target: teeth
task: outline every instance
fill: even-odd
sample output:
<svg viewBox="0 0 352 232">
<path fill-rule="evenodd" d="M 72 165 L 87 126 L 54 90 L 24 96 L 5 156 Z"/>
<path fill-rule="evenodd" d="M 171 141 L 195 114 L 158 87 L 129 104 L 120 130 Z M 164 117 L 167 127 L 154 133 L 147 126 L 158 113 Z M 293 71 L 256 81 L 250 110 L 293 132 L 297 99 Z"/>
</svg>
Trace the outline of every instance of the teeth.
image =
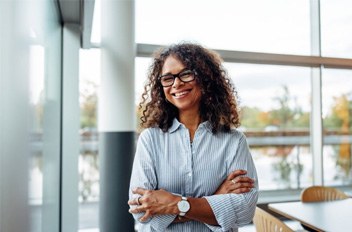
<svg viewBox="0 0 352 232">
<path fill-rule="evenodd" d="M 188 93 L 187 91 L 182 91 L 184 92 L 175 93 L 175 96 L 178 97 L 182 96 Z"/>
</svg>

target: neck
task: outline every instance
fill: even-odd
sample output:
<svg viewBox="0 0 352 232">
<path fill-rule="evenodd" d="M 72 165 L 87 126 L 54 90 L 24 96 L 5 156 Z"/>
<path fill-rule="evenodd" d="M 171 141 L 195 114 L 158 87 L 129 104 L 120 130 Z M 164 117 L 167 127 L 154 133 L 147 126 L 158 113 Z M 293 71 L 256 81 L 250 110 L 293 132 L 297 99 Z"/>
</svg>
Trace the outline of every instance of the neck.
<svg viewBox="0 0 352 232">
<path fill-rule="evenodd" d="M 193 140 L 194 134 L 198 127 L 201 122 L 201 118 L 199 113 L 198 110 L 195 114 L 195 112 L 180 112 L 179 115 L 179 121 L 187 127 L 190 132 L 190 136 L 192 142 Z"/>
</svg>

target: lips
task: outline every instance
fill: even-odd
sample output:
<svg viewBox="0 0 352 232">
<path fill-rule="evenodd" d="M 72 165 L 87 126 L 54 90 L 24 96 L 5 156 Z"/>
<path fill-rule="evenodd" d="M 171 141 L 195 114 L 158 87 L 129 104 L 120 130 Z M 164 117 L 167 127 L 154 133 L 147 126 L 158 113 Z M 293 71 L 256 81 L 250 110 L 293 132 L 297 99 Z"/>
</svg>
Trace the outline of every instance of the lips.
<svg viewBox="0 0 352 232">
<path fill-rule="evenodd" d="M 181 98 L 188 94 L 191 90 L 186 90 L 179 92 L 171 94 L 176 98 Z"/>
</svg>

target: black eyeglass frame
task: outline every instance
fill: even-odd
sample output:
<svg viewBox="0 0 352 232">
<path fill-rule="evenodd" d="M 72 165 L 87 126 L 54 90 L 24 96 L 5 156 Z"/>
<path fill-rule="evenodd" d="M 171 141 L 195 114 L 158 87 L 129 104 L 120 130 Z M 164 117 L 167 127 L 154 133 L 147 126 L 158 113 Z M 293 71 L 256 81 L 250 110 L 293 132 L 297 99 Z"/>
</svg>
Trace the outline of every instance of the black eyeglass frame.
<svg viewBox="0 0 352 232">
<path fill-rule="evenodd" d="M 188 69 L 186 69 L 176 74 L 172 74 L 170 73 L 159 76 L 158 79 L 160 82 L 160 84 L 164 87 L 169 87 L 173 85 L 175 81 L 176 78 L 179 78 L 179 80 L 185 83 L 190 82 L 195 80 L 196 72 Z M 171 76 L 169 77 L 173 76 L 173 80 L 171 84 L 165 85 L 163 85 L 162 80 L 163 76 L 164 77 L 167 76 Z M 190 72 L 190 74 L 191 74 L 193 78 L 190 80 L 184 81 L 182 78 L 182 74 L 185 74 L 186 72 Z"/>
</svg>

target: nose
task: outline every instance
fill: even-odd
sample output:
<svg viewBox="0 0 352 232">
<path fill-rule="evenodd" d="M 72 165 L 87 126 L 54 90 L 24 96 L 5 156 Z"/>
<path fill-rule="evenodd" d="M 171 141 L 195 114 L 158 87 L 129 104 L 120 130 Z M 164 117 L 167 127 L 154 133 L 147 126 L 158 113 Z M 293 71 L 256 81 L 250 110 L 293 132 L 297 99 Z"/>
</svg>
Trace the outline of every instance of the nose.
<svg viewBox="0 0 352 232">
<path fill-rule="evenodd" d="M 181 85 L 184 85 L 184 82 L 181 81 L 179 77 L 175 77 L 175 78 L 174 82 L 172 86 L 173 88 L 177 88 Z"/>
</svg>

